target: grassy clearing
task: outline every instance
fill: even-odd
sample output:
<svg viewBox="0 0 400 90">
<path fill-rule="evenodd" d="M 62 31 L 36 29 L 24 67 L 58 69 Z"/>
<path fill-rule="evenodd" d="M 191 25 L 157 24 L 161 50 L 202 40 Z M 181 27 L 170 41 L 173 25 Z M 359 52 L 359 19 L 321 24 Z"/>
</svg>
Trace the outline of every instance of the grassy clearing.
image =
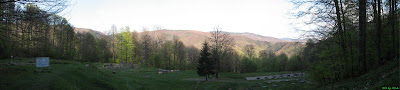
<svg viewBox="0 0 400 90">
<path fill-rule="evenodd" d="M 52 70 L 51 72 L 35 72 L 35 65 L 11 66 L 0 66 L 0 85 L 2 89 L 67 89 L 71 90 L 84 89 L 94 90 L 109 89 L 117 89 L 121 90 L 132 89 L 165 89 L 174 90 L 178 89 L 191 90 L 196 88 L 202 90 L 209 90 L 226 89 L 230 88 L 235 89 L 244 89 L 248 88 L 259 89 L 266 89 L 255 85 L 266 80 L 262 80 L 248 81 L 243 77 L 252 76 L 272 75 L 276 74 L 291 73 L 289 72 L 280 72 L 258 73 L 244 73 L 244 74 L 229 72 L 222 72 L 219 79 L 213 79 L 209 81 L 197 84 L 205 78 L 197 75 L 196 71 L 192 70 L 186 71 L 174 72 L 166 74 L 157 74 L 157 68 L 149 68 L 145 67 L 123 70 L 109 70 L 97 69 L 95 66 L 100 67 L 103 63 L 93 63 L 92 66 L 86 67 L 84 63 L 72 61 L 56 60 L 51 59 L 50 66 Z M 24 58 L 26 59 L 14 60 L 12 62 L 24 62 L 26 63 L 33 62 L 34 58 Z M 2 63 L 10 61 L 8 60 L 1 60 Z M 116 74 L 112 74 L 112 71 L 116 71 Z M 277 88 L 284 88 L 282 85 Z M 290 85 L 285 87 L 291 87 Z"/>
<path fill-rule="evenodd" d="M 214 90 L 227 89 L 229 88 L 242 90 L 247 88 L 260 89 L 270 89 L 268 88 L 277 89 L 281 89 L 279 88 L 285 89 L 289 87 L 306 86 L 311 86 L 310 84 L 304 83 L 297 83 L 297 85 L 292 85 L 273 87 L 263 88 L 261 87 L 267 85 L 267 84 L 260 86 L 256 86 L 260 82 L 269 81 L 267 80 L 257 80 L 251 81 L 245 80 L 245 77 L 250 76 L 257 76 L 274 75 L 278 74 L 293 73 L 291 72 L 272 72 L 266 73 L 268 72 L 262 73 L 244 73 L 224 72 L 220 73 L 220 78 L 216 79 L 211 79 L 210 81 L 199 83 L 198 85 L 199 81 L 204 81 L 205 78 L 197 75 L 196 71 L 192 70 L 176 72 L 165 74 L 157 74 L 157 68 L 149 68 L 144 67 L 137 69 L 139 68 L 124 70 L 102 70 L 103 72 L 110 73 L 113 71 L 117 71 L 117 73 L 111 75 L 111 82 L 118 85 L 117 89 L 164 89 L 177 90 L 175 89 L 183 90 L 181 89 L 188 90 L 197 89 L 204 90 Z M 297 79 L 295 78 L 284 78 L 287 79 Z M 282 79 L 274 79 L 277 80 L 284 80 Z M 281 84 L 285 84 L 283 81 Z M 300 82 L 298 81 L 292 81 L 295 82 Z M 303 78 L 298 78 L 301 79 Z"/>
<path fill-rule="evenodd" d="M 108 78 L 109 74 L 105 74 L 101 71 L 95 68 L 87 67 L 82 63 L 70 61 L 51 60 L 50 66 L 52 70 L 51 72 L 35 72 L 35 65 L 11 66 L 0 66 L 0 86 L 3 89 L 11 89 L 15 90 L 24 89 L 46 89 L 44 90 L 51 89 L 88 89 L 92 90 L 105 89 L 111 89 L 116 87 L 110 83 L 110 79 Z M 16 60 L 13 62 L 28 62 L 31 60 Z"/>
<path fill-rule="evenodd" d="M 197 84 L 205 78 L 197 75 L 196 71 L 192 70 L 186 71 L 174 72 L 166 74 L 157 74 L 157 68 L 149 68 L 145 67 L 123 70 L 108 70 L 98 69 L 93 66 L 101 67 L 102 63 L 93 63 L 92 66 L 86 67 L 84 63 L 62 60 L 50 60 L 50 66 L 52 70 L 51 72 L 35 72 L 35 65 L 11 66 L 0 66 L 0 85 L 2 89 L 67 89 L 71 90 L 84 89 L 94 90 L 109 89 L 129 90 L 134 89 L 165 89 L 174 90 L 178 89 L 191 90 L 196 88 L 202 90 L 209 90 L 226 89 L 230 88 L 235 89 L 244 89 L 248 88 L 259 89 L 266 89 L 256 85 L 260 82 L 266 81 L 264 80 L 247 81 L 244 77 L 251 76 L 273 75 L 276 74 L 291 73 L 289 72 L 280 72 L 258 73 L 242 73 L 244 74 L 229 72 L 222 72 L 219 79 L 213 79 L 209 81 Z M 12 62 L 19 62 L 32 63 L 35 58 L 24 58 L 26 59 L 14 60 Z M 8 60 L 0 60 L 2 63 L 11 61 Z M 116 74 L 112 74 L 112 71 L 116 71 Z M 282 85 L 277 88 L 284 88 Z M 285 87 L 291 87 L 290 85 Z"/>
<path fill-rule="evenodd" d="M 110 70 L 98 69 L 95 67 L 100 67 L 104 63 L 92 63 L 93 66 L 86 67 L 86 63 L 82 63 L 73 61 L 59 60 L 51 60 L 50 64 L 52 71 L 50 72 L 35 72 L 35 64 L 19 66 L 0 66 L 0 85 L 1 89 L 58 89 L 76 90 L 83 89 L 87 90 L 116 89 L 120 90 L 143 89 L 159 90 L 161 89 L 174 90 L 178 89 L 191 90 L 196 88 L 200 90 L 211 90 L 228 89 L 228 88 L 241 90 L 249 88 L 259 90 L 270 89 L 287 90 L 298 89 L 296 90 L 333 89 L 361 89 L 365 88 L 380 89 L 383 87 L 395 87 L 399 85 L 399 63 L 393 62 L 370 72 L 357 78 L 342 81 L 326 86 L 320 87 L 316 87 L 311 83 L 300 83 L 299 81 L 306 79 L 302 77 L 285 78 L 266 80 L 253 80 L 251 81 L 245 80 L 245 77 L 273 75 L 289 73 L 297 73 L 295 72 L 273 72 L 245 73 L 222 72 L 219 79 L 212 79 L 209 81 L 200 83 L 204 78 L 197 75 L 196 71 L 192 70 L 168 73 L 169 74 L 157 74 L 157 68 L 149 68 L 145 67 L 122 70 Z M 13 62 L 32 62 L 35 58 L 25 58 L 27 59 L 15 60 Z M 0 60 L 1 63 L 8 62 L 10 60 Z M 112 74 L 112 71 L 116 71 L 116 74 Z M 277 84 L 277 87 L 272 86 Z"/>
</svg>

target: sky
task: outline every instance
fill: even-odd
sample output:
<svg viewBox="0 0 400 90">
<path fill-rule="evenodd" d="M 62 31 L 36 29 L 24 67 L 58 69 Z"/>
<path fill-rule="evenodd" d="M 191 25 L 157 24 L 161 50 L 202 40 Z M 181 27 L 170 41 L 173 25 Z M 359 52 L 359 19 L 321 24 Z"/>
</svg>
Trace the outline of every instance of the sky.
<svg viewBox="0 0 400 90">
<path fill-rule="evenodd" d="M 154 30 L 156 26 L 171 30 L 194 30 L 208 32 L 213 30 L 217 26 L 221 27 L 223 31 L 234 32 L 246 32 L 253 33 L 265 36 L 270 36 L 280 38 L 299 38 L 300 34 L 290 25 L 292 21 L 291 16 L 287 14 L 289 10 L 292 10 L 292 4 L 287 0 L 71 0 L 71 6 L 67 8 L 64 12 L 59 14 L 60 15 L 67 18 L 74 27 L 83 28 L 87 28 L 103 32 L 106 32 L 111 29 L 111 25 L 115 25 L 119 28 L 126 26 L 130 27 L 132 32 L 134 30 L 141 32 L 143 28 L 147 28 L 150 30 Z"/>
</svg>

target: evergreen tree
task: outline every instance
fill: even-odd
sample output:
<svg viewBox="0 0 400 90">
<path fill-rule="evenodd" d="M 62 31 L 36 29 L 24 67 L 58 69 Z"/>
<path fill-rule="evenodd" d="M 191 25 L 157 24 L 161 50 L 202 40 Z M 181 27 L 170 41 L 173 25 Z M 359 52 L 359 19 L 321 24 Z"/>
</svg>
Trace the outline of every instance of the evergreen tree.
<svg viewBox="0 0 400 90">
<path fill-rule="evenodd" d="M 201 51 L 200 57 L 198 61 L 198 65 L 197 70 L 198 75 L 202 76 L 206 76 L 206 82 L 208 79 L 209 75 L 211 75 L 215 73 L 214 71 L 215 69 L 214 63 L 212 59 L 211 58 L 211 53 L 209 51 L 208 43 L 206 42 L 204 42 L 203 47 Z"/>
</svg>

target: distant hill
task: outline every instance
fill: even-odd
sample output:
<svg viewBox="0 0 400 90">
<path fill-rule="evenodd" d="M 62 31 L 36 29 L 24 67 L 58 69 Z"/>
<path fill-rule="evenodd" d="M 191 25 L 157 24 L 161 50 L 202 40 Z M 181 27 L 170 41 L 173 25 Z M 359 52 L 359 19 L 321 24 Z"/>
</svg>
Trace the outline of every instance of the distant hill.
<svg viewBox="0 0 400 90">
<path fill-rule="evenodd" d="M 78 28 L 74 27 L 74 32 L 77 33 L 82 33 L 80 34 L 85 33 L 90 33 L 96 38 L 98 38 L 106 36 L 104 33 L 94 30 L 90 29 L 82 28 Z"/>
<path fill-rule="evenodd" d="M 257 57 L 259 51 L 267 49 L 275 52 L 275 54 L 285 53 L 289 56 L 293 55 L 296 50 L 297 52 L 301 48 L 305 47 L 305 45 L 301 43 L 297 43 L 291 40 L 286 40 L 272 37 L 268 36 L 264 36 L 251 33 L 241 33 L 223 32 L 231 35 L 231 36 L 235 41 L 235 45 L 234 49 L 238 51 L 240 55 L 241 54 L 244 54 L 243 50 L 245 46 L 251 44 L 255 45 L 255 50 L 257 54 Z M 192 30 L 157 30 L 155 31 L 149 31 L 150 37 L 151 35 L 154 39 L 163 38 L 167 40 L 172 40 L 173 36 L 176 36 L 180 38 L 183 42 L 185 46 L 193 46 L 199 49 L 201 48 L 203 42 L 209 38 L 210 37 L 210 33 L 208 32 L 204 32 Z M 105 34 L 101 33 L 101 32 L 90 29 L 80 28 L 74 28 L 76 33 L 81 33 L 88 32 L 92 34 L 97 38 L 101 36 L 105 36 Z M 141 33 L 138 34 L 141 35 Z"/>
<path fill-rule="evenodd" d="M 280 38 L 280 39 L 294 42 L 303 42 L 303 43 L 307 41 L 306 39 L 300 39 L 286 38 Z"/>
<path fill-rule="evenodd" d="M 230 34 L 231 36 L 235 41 L 235 45 L 234 49 L 238 51 L 240 54 L 244 54 L 243 50 L 245 46 L 251 44 L 255 45 L 255 49 L 256 53 L 257 53 L 262 50 L 268 49 L 274 51 L 276 55 L 277 54 L 283 53 L 288 54 L 288 56 L 294 55 L 294 51 L 297 51 L 306 46 L 301 43 L 297 43 L 290 40 L 285 40 L 277 38 L 266 36 L 259 35 L 251 33 L 236 33 L 224 32 Z M 154 38 L 164 38 L 168 40 L 172 40 L 173 36 L 176 36 L 180 38 L 186 46 L 192 46 L 196 47 L 200 49 L 204 40 L 209 39 L 207 38 L 211 36 L 209 32 L 205 32 L 190 30 L 157 30 L 155 31 L 149 31 L 149 34 Z"/>
</svg>

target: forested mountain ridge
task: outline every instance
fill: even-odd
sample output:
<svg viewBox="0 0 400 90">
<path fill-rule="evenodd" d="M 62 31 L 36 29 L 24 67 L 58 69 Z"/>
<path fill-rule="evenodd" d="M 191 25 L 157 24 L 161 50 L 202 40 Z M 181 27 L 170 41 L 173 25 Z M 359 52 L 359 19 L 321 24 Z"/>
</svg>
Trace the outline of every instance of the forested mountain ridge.
<svg viewBox="0 0 400 90">
<path fill-rule="evenodd" d="M 399 7 L 400 0 L 289 0 L 292 5 L 280 4 L 266 5 L 272 2 L 254 2 L 250 0 L 230 2 L 168 2 L 121 2 L 86 2 L 88 7 L 78 7 L 79 15 L 69 15 L 63 10 L 72 5 L 71 0 L 0 0 L 0 84 L 0 88 L 5 90 L 12 89 L 116 89 L 189 89 L 254 89 L 258 90 L 265 89 L 290 90 L 297 89 L 303 90 L 326 89 L 356 90 L 363 89 L 399 89 L 400 82 L 400 58 L 400 28 L 400 12 Z M 299 31 L 302 36 L 308 39 L 277 38 L 259 35 L 260 32 L 276 32 L 287 33 L 276 37 L 291 37 L 287 27 Z M 90 27 L 104 24 L 112 25 L 104 33 L 90 29 L 73 27 L 73 26 Z M 222 31 L 222 27 L 216 25 L 211 32 L 193 31 L 214 24 L 219 24 L 229 29 Z M 129 23 L 142 26 L 155 25 L 151 30 L 143 26 L 143 32 L 139 32 L 129 27 Z M 183 28 L 190 27 L 194 30 L 171 30 L 163 29 L 161 25 L 170 27 Z M 278 17 L 284 17 L 282 11 L 289 11 L 284 15 L 291 15 L 286 20 Z M 272 5 L 286 6 L 294 7 L 292 10 L 282 10 L 287 8 Z M 252 33 L 243 33 L 231 32 L 235 29 Z M 63 15 L 76 16 L 69 20 Z M 126 26 L 118 27 L 112 23 L 128 25 Z M 261 8 L 265 6 L 273 6 L 257 10 L 253 7 Z M 162 12 L 175 12 L 165 16 Z M 177 8 L 166 8 L 165 6 L 177 6 Z M 199 21 L 191 17 L 202 17 Z M 266 27 L 275 29 L 256 29 Z M 37 57 L 47 57 L 45 60 Z M 138 7 L 124 7 L 129 5 Z M 242 8 L 229 8 L 239 6 Z"/>
<path fill-rule="evenodd" d="M 259 52 L 263 50 L 268 50 L 273 52 L 277 55 L 284 53 L 288 55 L 289 57 L 291 56 L 300 50 L 300 49 L 305 47 L 305 46 L 301 40 L 298 44 L 292 40 L 285 40 L 273 37 L 260 35 L 251 33 L 241 33 L 227 32 L 223 32 L 229 34 L 233 38 L 235 42 L 235 46 L 233 48 L 241 54 L 244 54 L 244 47 L 251 44 L 255 46 L 254 49 L 255 47 L 256 56 L 259 56 Z M 162 30 L 148 31 L 149 34 L 153 39 L 154 40 L 158 39 L 173 40 L 174 36 L 175 36 L 181 40 L 185 46 L 193 46 L 197 48 L 197 49 L 201 49 L 202 43 L 210 37 L 210 33 L 209 32 L 205 32 L 193 30 L 164 30 L 166 29 Z M 83 28 L 78 28 L 74 27 L 76 33 L 81 33 L 88 32 L 92 34 L 96 39 L 100 36 L 104 36 L 105 34 L 101 32 L 95 30 Z M 143 35 L 141 32 L 138 32 L 140 38 L 142 34 Z"/>
<path fill-rule="evenodd" d="M 255 45 L 255 51 L 257 55 L 255 56 L 259 56 L 257 54 L 259 51 L 267 49 L 268 50 L 272 50 L 277 55 L 283 52 L 289 56 L 293 55 L 296 48 L 299 49 L 305 45 L 287 40 L 284 40 L 268 36 L 263 36 L 251 33 L 239 33 L 225 32 L 228 33 L 234 39 L 235 43 L 234 49 L 235 49 L 241 54 L 243 54 L 244 48 L 246 45 L 250 45 L 251 44 Z M 210 33 L 208 32 L 204 32 L 192 30 L 157 30 L 155 31 L 150 31 L 151 34 L 149 34 L 155 38 L 164 37 L 168 40 L 172 40 L 173 36 L 176 36 L 180 38 L 186 46 L 194 46 L 199 49 L 201 48 L 202 42 L 210 37 Z"/>
<path fill-rule="evenodd" d="M 80 28 L 74 27 L 74 32 L 77 33 L 82 33 L 80 34 L 87 33 L 91 33 L 95 38 L 99 38 L 107 35 L 103 33 L 95 30 L 84 28 Z"/>
</svg>

